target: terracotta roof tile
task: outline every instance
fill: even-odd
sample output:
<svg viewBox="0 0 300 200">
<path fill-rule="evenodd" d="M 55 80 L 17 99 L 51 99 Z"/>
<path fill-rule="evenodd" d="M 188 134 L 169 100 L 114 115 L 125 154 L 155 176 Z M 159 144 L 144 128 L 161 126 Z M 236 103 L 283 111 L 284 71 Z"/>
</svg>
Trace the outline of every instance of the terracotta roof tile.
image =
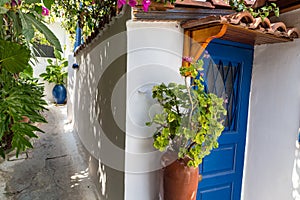
<svg viewBox="0 0 300 200">
<path fill-rule="evenodd" d="M 291 38 L 300 38 L 300 33 L 299 29 L 295 28 L 288 28 L 287 31 L 288 36 Z"/>
<path fill-rule="evenodd" d="M 271 28 L 275 31 L 283 32 L 287 33 L 287 29 L 285 24 L 282 22 L 277 22 L 272 24 L 271 23 Z"/>
<path fill-rule="evenodd" d="M 270 2 L 271 3 L 276 3 L 279 8 L 280 8 L 281 12 L 285 12 L 289 11 L 294 10 L 300 7 L 300 1 L 298 0 L 244 0 L 244 1 L 247 6 L 251 6 L 253 8 L 259 8 L 265 5 Z M 201 0 L 176 0 L 175 5 L 178 5 L 182 7 L 188 6 L 188 7 L 192 6 L 201 7 L 209 9 L 217 8 L 230 9 L 231 9 L 229 2 L 229 0 L 205 0 L 207 1 Z"/>
<path fill-rule="evenodd" d="M 257 44 L 272 43 L 278 42 L 289 41 L 295 38 L 300 38 L 300 30 L 293 28 L 286 28 L 286 25 L 282 22 L 271 23 L 268 18 L 261 19 L 260 17 L 254 18 L 250 13 L 246 12 L 238 13 L 222 16 L 212 16 L 196 20 L 191 20 L 183 23 L 182 27 L 189 30 L 194 30 L 208 27 L 213 26 L 220 24 L 226 24 L 230 25 L 230 29 L 237 35 L 231 34 L 229 37 L 238 37 L 242 38 L 244 33 L 252 36 L 253 44 Z M 255 35 L 254 37 L 256 31 L 259 36 L 261 41 L 256 41 Z M 245 34 L 244 41 L 249 40 Z M 263 34 L 268 34 L 265 39 L 263 38 Z M 233 28 L 236 27 L 236 30 Z M 228 39 L 227 35 L 226 39 Z M 239 41 L 243 42 L 242 40 Z"/>
<path fill-rule="evenodd" d="M 211 0 L 212 4 L 216 6 L 230 7 L 229 2 L 230 1 L 218 0 Z"/>
<path fill-rule="evenodd" d="M 175 5 L 191 6 L 200 7 L 210 8 L 212 9 L 216 7 L 212 4 L 213 3 L 207 1 L 207 2 L 200 1 L 194 0 L 176 0 Z"/>
<path fill-rule="evenodd" d="M 229 0 L 205 0 L 207 1 L 199 0 L 176 0 L 175 5 L 178 5 L 185 6 L 183 5 L 190 6 L 204 7 L 209 8 L 222 7 L 231 9 L 231 7 L 229 3 Z M 249 6 L 253 5 L 256 1 L 254 0 L 245 0 L 246 5 L 250 5 Z M 263 0 L 265 1 L 267 0 Z"/>
</svg>

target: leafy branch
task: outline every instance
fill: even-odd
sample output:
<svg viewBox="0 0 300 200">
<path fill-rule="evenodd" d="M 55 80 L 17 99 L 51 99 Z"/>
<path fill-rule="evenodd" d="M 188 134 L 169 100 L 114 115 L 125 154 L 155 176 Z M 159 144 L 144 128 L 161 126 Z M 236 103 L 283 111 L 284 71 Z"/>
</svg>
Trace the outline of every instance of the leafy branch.
<svg viewBox="0 0 300 200">
<path fill-rule="evenodd" d="M 49 65 L 47 65 L 46 70 L 47 71 L 41 74 L 39 76 L 50 83 L 60 84 L 64 84 L 64 82 L 67 77 L 67 71 L 65 71 L 65 69 L 68 65 L 68 61 L 64 58 L 61 56 L 60 52 L 58 52 L 55 48 L 54 53 L 56 58 L 54 62 L 52 59 L 48 59 L 47 61 Z"/>
<path fill-rule="evenodd" d="M 254 8 L 247 6 L 246 5 L 244 1 L 245 0 L 230 0 L 230 4 L 233 10 L 240 12 L 248 11 L 254 17 L 261 17 L 263 21 L 265 17 L 266 19 L 271 13 L 275 13 L 274 14 L 277 18 L 280 14 L 279 7 L 277 7 L 276 3 L 268 3 L 262 7 L 254 9 Z"/>
</svg>

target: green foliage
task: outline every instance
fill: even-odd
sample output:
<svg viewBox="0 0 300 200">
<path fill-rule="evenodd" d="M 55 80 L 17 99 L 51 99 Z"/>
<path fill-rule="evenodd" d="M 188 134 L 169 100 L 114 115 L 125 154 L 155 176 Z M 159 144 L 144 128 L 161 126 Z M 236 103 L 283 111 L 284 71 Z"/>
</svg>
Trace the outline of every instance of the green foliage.
<svg viewBox="0 0 300 200">
<path fill-rule="evenodd" d="M 74 41 L 77 26 L 79 21 L 79 26 L 82 30 L 82 35 L 84 39 L 89 36 L 93 32 L 99 29 L 105 21 L 105 20 L 110 18 L 110 14 L 116 12 L 116 0 L 94 1 L 96 0 L 55 0 L 55 4 L 52 5 L 52 14 L 51 12 L 53 18 L 63 18 L 62 23 L 63 27 L 67 30 L 70 35 L 70 39 Z"/>
<path fill-rule="evenodd" d="M 36 20 L 35 16 L 29 13 L 26 13 L 24 16 L 25 20 L 34 26 L 38 31 L 44 35 L 47 41 L 55 47 L 58 51 L 62 52 L 62 49 L 59 41 L 55 35 L 54 36 L 53 32 L 48 29 L 48 27 L 41 22 L 37 20 Z"/>
<path fill-rule="evenodd" d="M 0 40 L 0 65 L 8 71 L 12 73 L 18 73 L 22 71 L 25 67 L 27 67 L 30 57 L 30 51 L 25 47 L 17 43 L 14 43 L 7 41 Z"/>
<path fill-rule="evenodd" d="M 49 65 L 46 68 L 46 72 L 39 75 L 44 79 L 44 80 L 50 82 L 48 83 L 63 84 L 67 77 L 67 73 L 65 69 L 68 65 L 68 61 L 64 58 L 62 58 L 61 54 L 57 50 L 53 50 L 56 58 L 54 62 L 52 59 L 48 59 L 47 61 Z"/>
<path fill-rule="evenodd" d="M 267 4 L 264 6 L 260 8 L 254 9 L 250 7 L 246 6 L 244 0 L 230 0 L 230 4 L 233 10 L 240 12 L 246 11 L 250 12 L 253 17 L 261 17 L 263 21 L 265 17 L 266 18 L 273 12 L 276 17 L 280 16 L 279 15 L 279 7 L 277 7 L 276 3 L 273 3 Z"/>
<path fill-rule="evenodd" d="M 62 51 L 62 49 L 58 39 L 44 23 L 42 16 L 41 17 L 42 11 L 41 0 L 28 0 L 24 2 L 15 6 L 11 5 L 10 1 L 0 1 L 0 38 L 7 40 L 14 41 L 18 43 L 26 43 L 28 47 L 31 41 L 34 36 L 35 29 L 36 29 L 43 34 L 50 44 L 60 51 Z M 44 0 L 44 4 L 51 7 L 51 0 Z"/>
<path fill-rule="evenodd" d="M 38 122 L 47 122 L 41 113 L 45 108 L 46 103 L 43 99 L 43 85 L 39 84 L 37 79 L 32 78 L 32 69 L 28 62 L 33 54 L 29 49 L 32 45 L 30 44 L 37 30 L 43 34 L 50 44 L 54 45 L 59 50 L 61 50 L 60 44 L 54 34 L 43 24 L 42 9 L 42 2 L 47 6 L 51 5 L 51 0 L 28 0 L 22 1 L 0 0 L 0 155 L 4 158 L 9 151 L 16 150 L 16 157 L 21 152 L 28 148 L 32 148 L 31 138 L 37 138 L 36 131 L 42 132 L 35 123 Z"/>
<path fill-rule="evenodd" d="M 51 9 L 51 6 L 54 4 L 55 0 L 43 0 L 44 5 L 49 9 Z"/>
<path fill-rule="evenodd" d="M 16 156 L 18 156 L 20 152 L 32 147 L 30 140 L 32 138 L 37 138 L 35 131 L 43 132 L 31 123 L 39 122 L 47 122 L 40 112 L 45 109 L 46 102 L 42 99 L 43 95 L 43 86 L 39 84 L 37 79 L 33 79 L 30 75 L 32 70 L 29 66 L 30 53 L 24 46 L 12 42 L 2 41 L 0 39 L 0 51 L 5 48 L 5 52 L 0 53 L 1 58 L 0 60 L 5 61 L 9 60 L 9 62 L 0 62 L 0 155 L 4 158 L 6 153 L 15 149 L 16 149 Z M 30 118 L 31 124 L 24 121 L 24 117 Z M 22 73 L 15 73 L 20 72 Z"/>
<path fill-rule="evenodd" d="M 153 87 L 152 93 L 152 97 L 157 100 L 162 107 L 162 112 L 154 116 L 151 122 L 145 124 L 149 126 L 153 124 L 157 125 L 157 130 L 154 134 L 154 147 L 161 151 L 170 150 L 178 152 L 178 157 L 182 158 L 186 157 L 190 158 L 188 165 L 189 166 L 197 167 L 205 156 L 209 155 L 212 149 L 218 147 L 218 139 L 224 128 L 222 124 L 222 119 L 227 112 L 223 106 L 223 99 L 219 98 L 214 94 L 206 94 L 202 83 L 203 79 L 197 80 L 195 78 L 198 74 L 198 70 L 202 70 L 203 61 L 201 60 L 196 63 L 190 63 L 189 67 L 181 67 L 180 70 L 181 75 L 185 77 L 185 85 L 171 83 L 167 85 L 163 83 Z M 189 77 L 194 78 L 194 82 L 192 85 L 187 84 Z"/>
</svg>

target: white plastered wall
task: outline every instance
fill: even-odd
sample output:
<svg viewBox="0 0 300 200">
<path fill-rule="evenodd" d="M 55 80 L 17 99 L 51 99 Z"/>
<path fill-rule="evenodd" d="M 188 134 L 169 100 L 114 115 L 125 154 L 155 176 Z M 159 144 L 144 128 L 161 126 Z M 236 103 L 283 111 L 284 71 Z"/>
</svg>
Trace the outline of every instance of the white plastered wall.
<svg viewBox="0 0 300 200">
<path fill-rule="evenodd" d="M 243 184 L 242 200 L 296 200 L 300 199 L 300 154 L 297 141 L 300 116 L 300 39 L 293 42 L 259 46 L 255 47 L 250 102 L 248 127 Z"/>
<path fill-rule="evenodd" d="M 49 29 L 53 32 L 60 42 L 61 45 L 63 49 L 63 54 L 62 54 L 65 58 L 69 60 L 69 64 L 68 68 L 71 68 L 73 57 L 71 50 L 71 46 L 69 38 L 69 36 L 66 31 L 61 26 L 59 22 L 54 22 L 56 23 L 46 24 Z M 46 57 L 37 57 L 37 59 L 31 61 L 34 63 L 33 70 L 33 77 L 38 78 L 42 81 L 42 80 L 39 76 L 40 74 L 45 72 L 46 71 L 46 67 L 48 64 L 47 59 L 50 59 Z M 54 102 L 54 101 L 52 94 L 52 90 L 55 84 L 53 83 L 49 84 L 48 82 L 44 81 L 43 80 L 45 88 L 44 91 L 45 99 L 49 102 Z M 70 108 L 68 112 L 72 110 Z"/>
<path fill-rule="evenodd" d="M 179 68 L 181 64 L 183 45 L 183 32 L 179 25 L 175 22 L 149 22 L 129 21 L 127 24 L 128 50 L 127 73 L 127 95 L 126 128 L 126 140 L 125 147 L 126 151 L 125 160 L 125 200 L 135 200 L 139 199 L 148 200 L 155 200 L 159 199 L 159 173 L 160 165 L 159 161 L 160 153 L 152 148 L 152 144 L 153 140 L 152 135 L 155 130 L 145 126 L 145 123 L 151 119 L 147 115 L 153 115 L 158 108 L 151 96 L 151 89 L 154 84 L 183 81 L 179 74 Z"/>
<path fill-rule="evenodd" d="M 101 200 L 120 200 L 124 199 L 124 159 L 125 155 L 124 151 L 125 139 L 125 114 L 126 76 L 127 48 L 126 22 L 130 17 L 130 9 L 124 7 L 119 15 L 111 19 L 110 23 L 104 27 L 93 41 L 85 46 L 76 56 L 76 62 L 79 66 L 79 69 L 73 71 L 73 87 L 74 131 L 78 134 L 85 151 L 89 154 L 89 172 L 99 191 Z"/>
</svg>

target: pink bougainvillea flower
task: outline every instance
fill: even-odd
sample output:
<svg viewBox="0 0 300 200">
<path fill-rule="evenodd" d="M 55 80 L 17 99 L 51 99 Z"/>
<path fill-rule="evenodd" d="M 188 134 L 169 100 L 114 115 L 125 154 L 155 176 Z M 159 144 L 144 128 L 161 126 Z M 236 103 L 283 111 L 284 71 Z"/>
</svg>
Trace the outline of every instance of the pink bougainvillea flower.
<svg viewBox="0 0 300 200">
<path fill-rule="evenodd" d="M 142 2 L 143 10 L 146 12 L 148 12 L 149 7 L 151 3 L 151 1 L 149 0 L 143 0 Z"/>
<path fill-rule="evenodd" d="M 223 99 L 225 104 L 228 104 L 228 100 L 229 102 L 228 97 L 224 97 Z"/>
<path fill-rule="evenodd" d="M 122 8 L 121 7 L 126 4 L 126 0 L 118 0 L 117 2 L 118 8 Z"/>
<path fill-rule="evenodd" d="M 42 15 L 44 16 L 48 16 L 49 15 L 49 11 L 48 8 L 47 8 L 43 6 L 42 7 Z"/>
<path fill-rule="evenodd" d="M 135 0 L 129 0 L 128 4 L 132 7 L 135 7 L 137 5 L 137 1 Z"/>
<path fill-rule="evenodd" d="M 11 3 L 11 7 L 15 7 L 17 4 L 18 3 L 14 0 L 12 0 Z"/>
<path fill-rule="evenodd" d="M 190 63 L 194 60 L 192 59 L 194 58 L 186 56 L 182 58 L 182 62 L 183 61 Z"/>
</svg>

